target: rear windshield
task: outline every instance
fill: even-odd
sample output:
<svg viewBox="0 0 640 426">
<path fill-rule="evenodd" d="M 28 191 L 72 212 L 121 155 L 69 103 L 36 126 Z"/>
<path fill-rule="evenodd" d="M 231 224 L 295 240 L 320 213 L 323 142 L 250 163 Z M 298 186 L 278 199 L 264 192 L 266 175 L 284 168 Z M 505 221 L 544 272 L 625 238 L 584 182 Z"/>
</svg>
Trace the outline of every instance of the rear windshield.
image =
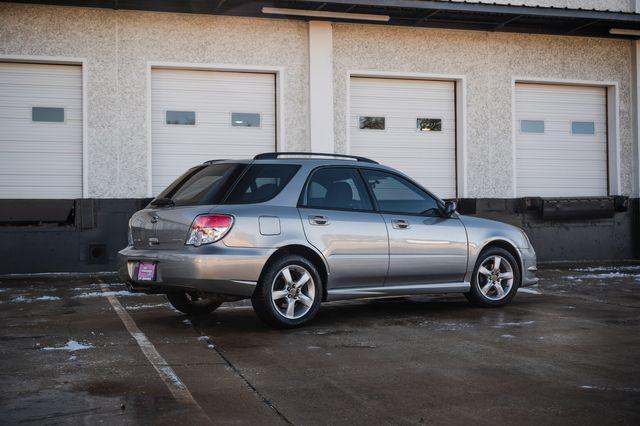
<svg viewBox="0 0 640 426">
<path fill-rule="evenodd" d="M 162 198 L 170 199 L 177 206 L 219 204 L 231 185 L 235 182 L 238 177 L 247 166 L 244 164 L 224 163 L 220 164 L 205 165 L 192 168 L 173 182 L 169 187 L 156 197 L 156 201 Z"/>
<path fill-rule="evenodd" d="M 227 198 L 225 204 L 237 204 L 258 203 L 267 201 L 278 195 L 296 173 L 300 166 L 288 164 L 262 164 L 250 166 L 242 177 Z"/>
</svg>

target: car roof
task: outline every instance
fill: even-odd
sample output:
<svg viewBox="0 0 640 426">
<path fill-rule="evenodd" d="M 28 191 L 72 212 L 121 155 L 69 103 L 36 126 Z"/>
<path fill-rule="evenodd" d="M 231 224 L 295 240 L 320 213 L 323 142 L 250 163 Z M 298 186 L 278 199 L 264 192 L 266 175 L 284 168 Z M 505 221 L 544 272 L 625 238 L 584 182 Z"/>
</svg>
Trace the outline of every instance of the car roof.
<svg viewBox="0 0 640 426">
<path fill-rule="evenodd" d="M 253 159 L 219 159 L 207 161 L 203 164 L 231 163 L 250 164 L 250 163 L 265 164 L 300 164 L 301 161 L 307 164 L 311 163 L 315 166 L 324 165 L 356 165 L 360 167 L 365 166 L 370 166 L 378 168 L 388 168 L 371 159 L 364 157 L 339 154 L 322 153 L 304 152 L 270 152 L 256 155 Z"/>
</svg>

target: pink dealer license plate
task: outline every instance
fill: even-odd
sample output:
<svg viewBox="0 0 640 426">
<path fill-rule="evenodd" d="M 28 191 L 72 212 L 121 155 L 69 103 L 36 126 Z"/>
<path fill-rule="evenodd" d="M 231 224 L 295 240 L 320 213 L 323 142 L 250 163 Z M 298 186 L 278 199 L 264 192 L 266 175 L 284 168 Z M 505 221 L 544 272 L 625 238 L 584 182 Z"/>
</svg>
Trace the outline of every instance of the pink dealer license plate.
<svg viewBox="0 0 640 426">
<path fill-rule="evenodd" d="M 142 262 L 139 264 L 137 278 L 140 281 L 151 281 L 155 280 L 156 264 L 147 262 Z"/>
</svg>

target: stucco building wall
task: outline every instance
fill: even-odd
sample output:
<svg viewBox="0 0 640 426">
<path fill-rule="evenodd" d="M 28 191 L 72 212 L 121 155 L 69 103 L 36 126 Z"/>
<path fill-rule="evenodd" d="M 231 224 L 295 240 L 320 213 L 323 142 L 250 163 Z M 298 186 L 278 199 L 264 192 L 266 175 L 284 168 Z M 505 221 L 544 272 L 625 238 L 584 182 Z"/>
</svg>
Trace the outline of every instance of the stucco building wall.
<svg viewBox="0 0 640 426">
<path fill-rule="evenodd" d="M 90 197 L 105 198 L 145 197 L 147 186 L 147 62 L 169 62 L 228 65 L 279 66 L 284 67 L 284 127 L 287 150 L 308 150 L 308 43 L 307 24 L 301 21 L 242 18 L 207 15 L 160 13 L 84 8 L 36 6 L 2 3 L 0 7 L 0 55 L 54 56 L 84 58 L 87 71 L 88 183 Z"/>
<path fill-rule="evenodd" d="M 147 179 L 147 67 L 148 62 L 276 66 L 284 68 L 284 105 L 279 105 L 284 115 L 285 144 L 288 150 L 309 150 L 309 73 L 308 23 L 301 21 L 61 7 L 35 6 L 2 3 L 0 7 L 0 55 L 60 56 L 84 58 L 87 74 L 88 182 L 89 196 L 103 198 L 146 197 Z M 512 127 L 512 77 L 527 77 L 553 80 L 557 79 L 614 81 L 619 83 L 620 163 L 622 193 L 631 194 L 633 161 L 631 80 L 632 64 L 631 42 L 622 40 L 425 29 L 376 25 L 333 23 L 334 130 L 336 152 L 346 152 L 346 117 L 348 70 L 358 70 L 463 75 L 466 81 L 467 197 L 513 198 Z"/>
<path fill-rule="evenodd" d="M 336 152 L 347 151 L 347 119 L 348 73 L 355 70 L 456 75 L 463 75 L 466 80 L 467 162 L 467 197 L 510 198 L 514 196 L 513 186 L 512 135 L 512 77 L 601 81 L 614 81 L 619 83 L 620 164 L 622 192 L 627 195 L 631 194 L 633 162 L 632 155 L 631 42 L 620 40 L 444 30 L 421 29 L 368 25 L 334 24 L 333 35 L 335 134 Z"/>
</svg>

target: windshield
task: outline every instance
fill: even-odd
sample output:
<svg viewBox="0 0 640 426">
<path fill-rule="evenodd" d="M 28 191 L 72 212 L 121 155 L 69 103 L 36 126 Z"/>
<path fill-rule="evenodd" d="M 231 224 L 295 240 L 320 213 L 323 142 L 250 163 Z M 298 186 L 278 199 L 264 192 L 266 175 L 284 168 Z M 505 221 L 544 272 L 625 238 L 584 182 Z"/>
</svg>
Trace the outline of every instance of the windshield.
<svg viewBox="0 0 640 426">
<path fill-rule="evenodd" d="M 220 202 L 230 187 L 236 180 L 246 166 L 245 164 L 227 163 L 215 164 L 198 166 L 191 169 L 177 179 L 166 189 L 156 197 L 152 204 L 159 205 L 169 205 L 182 206 L 216 204 Z"/>
</svg>

